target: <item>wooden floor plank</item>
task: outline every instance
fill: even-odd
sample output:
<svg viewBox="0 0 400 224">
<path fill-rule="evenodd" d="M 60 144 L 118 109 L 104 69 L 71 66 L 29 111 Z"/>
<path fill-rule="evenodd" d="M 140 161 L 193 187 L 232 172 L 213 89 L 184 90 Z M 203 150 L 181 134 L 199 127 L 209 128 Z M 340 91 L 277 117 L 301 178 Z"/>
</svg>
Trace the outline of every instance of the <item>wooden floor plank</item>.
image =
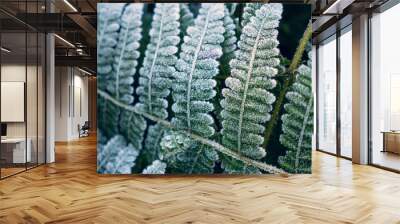
<svg viewBox="0 0 400 224">
<path fill-rule="evenodd" d="M 73 142 L 56 145 L 56 163 L 40 167 L 0 181 L 0 223 L 153 223 L 323 223 L 400 223 L 400 175 L 368 166 L 355 165 L 348 161 L 318 152 L 313 152 L 313 175 L 279 176 L 222 176 L 158 177 L 98 175 L 96 171 L 96 141 L 94 136 Z"/>
</svg>

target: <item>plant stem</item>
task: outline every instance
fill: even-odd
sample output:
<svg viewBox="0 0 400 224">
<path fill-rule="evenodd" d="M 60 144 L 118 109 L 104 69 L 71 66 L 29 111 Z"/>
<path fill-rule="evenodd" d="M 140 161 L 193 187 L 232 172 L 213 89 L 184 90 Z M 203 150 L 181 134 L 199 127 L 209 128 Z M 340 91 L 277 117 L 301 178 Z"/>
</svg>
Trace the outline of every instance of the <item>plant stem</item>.
<svg viewBox="0 0 400 224">
<path fill-rule="evenodd" d="M 310 40 L 312 33 L 312 27 L 310 23 L 304 33 L 300 41 L 292 60 L 288 70 L 288 78 L 284 82 L 281 90 L 277 99 L 272 113 L 270 122 L 267 123 L 266 129 L 264 133 L 264 139 L 263 148 L 267 149 L 268 143 L 269 145 L 271 135 L 277 123 L 279 114 L 282 108 L 284 99 L 289 88 L 295 80 L 296 76 L 296 70 L 300 64 L 303 55 L 308 42 Z"/>
<path fill-rule="evenodd" d="M 274 166 L 270 165 L 257 161 L 251 159 L 240 155 L 218 143 L 195 134 L 184 130 L 183 131 L 193 139 L 201 143 L 212 147 L 218 151 L 242 162 L 247 165 L 256 167 L 261 170 L 271 173 L 282 174 L 287 174 L 285 171 Z M 99 96 L 103 97 L 106 100 L 125 110 L 130 111 L 143 116 L 149 119 L 162 125 L 172 129 L 179 130 L 175 127 L 169 122 L 163 119 L 161 119 L 148 113 L 137 110 L 137 108 L 133 106 L 122 103 L 117 100 L 111 96 L 107 93 L 99 89 L 97 92 Z"/>
</svg>

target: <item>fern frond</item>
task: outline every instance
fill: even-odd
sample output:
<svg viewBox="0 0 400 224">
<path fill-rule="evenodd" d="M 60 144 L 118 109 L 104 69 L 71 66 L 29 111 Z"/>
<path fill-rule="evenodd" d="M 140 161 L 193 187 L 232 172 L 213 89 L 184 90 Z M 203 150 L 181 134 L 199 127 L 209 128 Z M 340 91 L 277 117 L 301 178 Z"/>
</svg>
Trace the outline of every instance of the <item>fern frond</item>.
<svg viewBox="0 0 400 224">
<path fill-rule="evenodd" d="M 131 174 L 131 169 L 134 165 L 136 159 L 138 155 L 138 151 L 132 145 L 127 143 L 124 137 L 120 135 L 116 135 L 108 141 L 106 145 L 99 145 L 97 152 L 97 162 L 98 160 L 97 168 L 97 172 L 103 174 Z"/>
<path fill-rule="evenodd" d="M 106 90 L 108 82 L 106 81 L 112 72 L 113 57 L 119 34 L 120 26 L 119 21 L 125 5 L 127 4 L 122 3 L 114 4 L 106 3 L 100 3 L 98 6 L 98 18 L 97 41 L 97 49 L 98 55 L 97 60 L 98 88 L 102 90 Z"/>
<path fill-rule="evenodd" d="M 217 84 L 216 88 L 217 96 L 214 100 L 215 113 L 217 126 L 219 127 L 221 126 L 220 122 L 223 120 L 220 115 L 222 110 L 221 104 L 220 106 L 219 101 L 222 97 L 222 88 L 224 87 L 223 83 L 230 74 L 230 68 L 229 63 L 234 57 L 234 53 L 237 48 L 236 41 L 237 43 L 236 32 L 236 26 L 227 8 L 225 6 L 224 25 L 225 30 L 224 35 L 224 41 L 222 44 L 223 54 L 220 60 L 220 72 L 216 78 Z"/>
<path fill-rule="evenodd" d="M 279 65 L 279 60 L 277 57 L 279 53 L 277 36 L 278 34 L 277 28 L 281 17 L 282 9 L 282 4 L 266 4 L 256 11 L 255 16 L 251 17 L 249 22 L 244 28 L 238 46 L 239 48 L 230 64 L 231 68 L 231 76 L 225 81 L 227 88 L 223 90 L 224 99 L 221 101 L 221 105 L 224 109 L 221 114 L 223 119 L 222 124 L 222 144 L 228 148 L 232 149 L 245 156 L 256 159 L 259 159 L 265 156 L 265 150 L 260 146 L 263 142 L 262 134 L 264 130 L 264 125 L 270 118 L 270 113 L 275 97 L 269 90 L 275 87 L 276 81 L 272 78 L 278 73 L 275 67 Z M 229 164 L 224 164 L 226 168 Z"/>
<path fill-rule="evenodd" d="M 166 171 L 167 164 L 162 162 L 158 160 L 154 160 L 151 165 L 147 166 L 143 171 L 142 174 L 165 174 L 165 169 Z"/>
<path fill-rule="evenodd" d="M 106 138 L 110 138 L 115 135 L 119 132 L 118 122 L 119 120 L 120 108 L 106 100 L 103 97 L 99 96 L 97 98 L 97 108 L 98 128 L 103 131 L 103 135 L 104 134 Z"/>
<path fill-rule="evenodd" d="M 273 111 L 272 110 L 271 120 L 267 123 L 264 135 L 264 139 L 263 148 L 267 148 L 270 141 L 270 138 L 278 122 L 283 105 L 286 94 L 290 87 L 293 83 L 296 77 L 296 70 L 301 62 L 302 57 L 312 35 L 312 26 L 313 25 L 309 24 L 302 37 L 299 42 L 298 46 L 292 60 L 291 60 L 288 70 L 287 68 L 287 73 L 288 77 L 283 82 L 276 100 Z"/>
<path fill-rule="evenodd" d="M 212 117 L 209 113 L 215 109 L 211 101 L 216 94 L 214 88 L 217 82 L 213 79 L 218 73 L 218 68 L 219 64 L 217 60 L 222 56 L 222 49 L 221 45 L 224 39 L 223 35 L 225 30 L 223 26 L 224 8 L 224 4 L 215 4 L 203 3 L 195 22 L 195 24 L 187 29 L 187 36 L 185 36 L 180 55 L 180 58 L 176 64 L 177 72 L 174 73 L 173 94 L 174 103 L 172 107 L 174 114 L 172 121 L 173 125 L 179 128 L 193 132 L 205 137 L 209 137 L 213 135 L 215 131 L 213 127 L 214 121 Z"/>
<path fill-rule="evenodd" d="M 143 4 L 125 4 L 120 3 L 116 4 L 99 4 L 98 54 L 98 77 L 99 89 L 106 90 L 118 100 L 124 103 L 129 104 L 133 102 L 133 89 L 132 85 L 139 55 L 138 49 L 141 36 L 141 17 Z M 99 128 L 102 129 L 107 137 L 114 136 L 118 131 L 120 111 L 118 107 L 108 103 L 99 97 L 98 102 Z"/>
<path fill-rule="evenodd" d="M 161 157 L 163 160 L 168 162 L 168 166 L 172 173 L 177 173 L 200 174 L 209 173 L 213 173 L 215 163 L 218 159 L 218 154 L 213 148 L 195 141 L 189 136 L 183 132 L 175 131 L 170 131 L 165 134 L 160 144 L 161 148 Z"/>
<path fill-rule="evenodd" d="M 140 150 L 142 149 L 143 141 L 145 130 L 147 126 L 146 121 L 142 116 L 133 112 L 122 110 L 119 123 L 120 127 L 120 131 L 127 139 L 136 149 Z"/>
<path fill-rule="evenodd" d="M 179 4 L 171 4 L 159 3 L 161 4 L 156 4 L 155 13 L 153 17 L 152 28 L 150 31 L 150 42 L 147 48 L 143 66 L 140 70 L 139 86 L 136 91 L 139 96 L 139 102 L 136 106 L 143 111 L 163 119 L 168 118 L 168 111 L 167 113 L 168 104 L 167 97 L 170 93 L 172 75 L 175 71 L 174 65 L 176 64 L 177 59 L 176 54 L 178 50 L 177 46 L 180 42 L 179 33 Z"/>
<path fill-rule="evenodd" d="M 195 141 L 208 146 L 224 155 L 225 155 L 240 161 L 244 164 L 249 166 L 253 166 L 263 171 L 270 173 L 278 173 L 285 174 L 286 172 L 281 169 L 275 167 L 275 166 L 271 165 L 240 155 L 234 151 L 216 142 L 186 130 L 182 131 Z M 98 89 L 98 96 L 103 98 L 107 102 L 111 103 L 122 110 L 133 112 L 146 118 L 154 122 L 159 123 L 165 127 L 169 129 L 179 129 L 174 126 L 169 122 L 163 119 L 158 118 L 154 116 L 140 111 L 135 107 L 131 105 L 124 104 L 118 101 L 106 92 Z"/>
<path fill-rule="evenodd" d="M 254 175 L 252 174 L 258 175 L 256 174 L 261 174 L 260 170 L 256 167 L 255 166 L 247 165 L 241 161 L 230 157 L 225 155 L 222 155 L 222 167 L 225 173 L 232 174 L 241 174 L 241 175 L 245 174 L 249 174 Z"/>
<path fill-rule="evenodd" d="M 141 28 L 142 21 L 141 19 L 143 11 L 143 4 L 139 3 L 135 4 L 128 4 L 125 8 L 119 21 L 120 27 L 117 43 L 115 47 L 113 55 L 114 55 L 113 68 L 108 80 L 107 90 L 111 93 L 115 95 L 117 100 L 129 104 L 133 103 L 134 99 L 133 95 L 134 91 L 132 85 L 134 81 L 134 76 L 138 63 L 138 59 L 140 55 L 139 50 L 139 42 L 142 36 L 141 33 L 142 29 Z"/>
<path fill-rule="evenodd" d="M 125 5 L 124 3 L 115 4 L 101 3 L 98 7 L 98 17 L 97 42 L 97 50 L 98 54 L 97 59 L 98 60 L 97 67 L 98 90 L 107 90 L 108 79 L 113 71 L 112 67 L 114 51 L 116 46 L 120 28 L 119 21 Z M 99 129 L 103 130 L 105 136 L 109 138 L 118 133 L 118 128 L 119 108 L 107 102 L 99 96 L 97 101 L 98 105 L 98 123 Z"/>
<path fill-rule="evenodd" d="M 186 32 L 188 27 L 193 25 L 194 23 L 194 16 L 192 12 L 191 12 L 189 8 L 188 3 L 180 3 L 180 15 L 181 33 L 181 40 L 186 34 Z"/>
<path fill-rule="evenodd" d="M 250 18 L 254 16 L 255 16 L 256 10 L 260 9 L 264 3 L 246 3 L 246 4 L 243 10 L 242 18 L 241 23 L 242 27 L 244 27 L 250 22 Z"/>
<path fill-rule="evenodd" d="M 241 4 L 239 3 L 228 3 L 226 4 L 228 11 L 229 15 L 232 16 L 233 16 L 236 11 L 238 4 Z"/>
<path fill-rule="evenodd" d="M 144 149 L 141 152 L 141 157 L 143 157 L 148 164 L 152 161 L 159 159 L 159 155 L 161 148 L 160 143 L 163 136 L 166 128 L 159 124 L 156 124 L 149 126 L 146 137 L 144 145 Z"/>
<path fill-rule="evenodd" d="M 313 129 L 313 106 L 312 85 L 311 70 L 309 66 L 301 65 L 298 70 L 298 74 L 294 83 L 291 88 L 291 90 L 286 95 L 288 102 L 283 106 L 286 112 L 282 117 L 282 133 L 279 140 L 280 140 L 281 144 L 287 148 L 286 155 L 279 157 L 278 162 L 283 169 L 291 173 L 311 173 L 311 149 Z"/>
<path fill-rule="evenodd" d="M 230 60 L 234 58 L 234 53 L 237 47 L 236 44 L 237 40 L 236 35 L 236 30 L 235 32 L 236 26 L 227 8 L 225 8 L 224 25 L 225 30 L 224 35 L 224 41 L 222 45 L 223 49 L 223 55 L 221 59 L 221 65 L 226 65 L 228 68 Z"/>
<path fill-rule="evenodd" d="M 108 140 L 107 138 L 100 129 L 97 129 L 97 134 L 96 132 L 97 136 L 97 143 L 100 144 L 106 144 Z"/>
</svg>

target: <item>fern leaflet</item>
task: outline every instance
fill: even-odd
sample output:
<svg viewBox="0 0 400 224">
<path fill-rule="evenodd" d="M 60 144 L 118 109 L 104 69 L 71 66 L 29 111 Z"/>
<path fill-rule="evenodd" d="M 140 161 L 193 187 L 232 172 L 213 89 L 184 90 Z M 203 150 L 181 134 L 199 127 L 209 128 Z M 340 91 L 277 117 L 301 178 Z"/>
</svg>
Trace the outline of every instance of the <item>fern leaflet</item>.
<svg viewBox="0 0 400 224">
<path fill-rule="evenodd" d="M 181 33 L 181 40 L 186 35 L 186 31 L 188 27 L 193 25 L 194 23 L 194 17 L 192 12 L 191 12 L 187 3 L 181 3 L 180 6 L 180 15 Z"/>
<path fill-rule="evenodd" d="M 144 158 L 147 163 L 149 163 L 152 161 L 159 159 L 159 155 L 161 147 L 160 144 L 162 138 L 164 134 L 166 128 L 159 124 L 155 124 L 150 126 L 149 126 L 148 130 L 144 144 L 144 148 L 141 152 L 141 156 Z"/>
<path fill-rule="evenodd" d="M 222 140 L 223 145 L 251 158 L 259 159 L 265 156 L 265 150 L 260 146 L 263 142 L 262 134 L 264 130 L 263 124 L 269 120 L 270 116 L 269 112 L 272 110 L 272 104 L 275 100 L 275 96 L 267 90 L 269 90 L 275 87 L 276 83 L 273 77 L 278 73 L 275 67 L 279 65 L 278 53 L 277 29 L 283 8 L 280 4 L 266 4 L 256 11 L 255 16 L 251 17 L 249 22 L 244 28 L 238 46 L 239 48 L 230 64 L 231 68 L 231 76 L 225 81 L 227 88 L 222 91 L 224 98 L 221 102 L 221 105 L 224 109 L 221 114 L 223 119 Z M 224 166 L 229 170 L 229 162 L 225 162 Z M 230 172 L 236 172 L 232 168 Z"/>
<path fill-rule="evenodd" d="M 143 171 L 142 174 L 164 174 L 167 166 L 168 165 L 164 163 L 159 160 L 154 160 L 151 165 L 147 166 Z"/>
<path fill-rule="evenodd" d="M 309 66 L 301 65 L 298 70 L 298 74 L 295 82 L 292 86 L 290 91 L 285 95 L 288 101 L 284 106 L 286 113 L 282 117 L 282 132 L 280 139 L 281 144 L 287 148 L 286 155 L 279 157 L 278 162 L 282 168 L 291 173 L 311 173 L 311 146 L 313 127 L 313 102 L 312 89 L 311 70 Z"/>
<path fill-rule="evenodd" d="M 134 102 L 133 93 L 133 89 L 132 85 L 134 81 L 133 77 L 136 71 L 140 54 L 138 50 L 139 48 L 139 42 L 142 36 L 141 33 L 141 26 L 142 24 L 141 19 L 143 11 L 143 4 L 128 4 L 125 8 L 119 22 L 120 23 L 120 27 L 117 45 L 115 47 L 114 52 L 113 71 L 109 77 L 109 81 L 110 85 L 107 86 L 107 90 L 115 95 L 118 100 L 125 103 L 130 104 Z"/>
<path fill-rule="evenodd" d="M 213 127 L 214 119 L 208 114 L 215 109 L 210 101 L 216 94 L 214 88 L 217 82 L 212 78 L 218 74 L 218 68 L 219 64 L 217 60 L 221 57 L 222 53 L 221 45 L 224 39 L 223 35 L 224 31 L 223 23 L 224 13 L 224 8 L 223 4 L 208 4 L 204 3 L 201 8 L 193 26 L 189 27 L 182 46 L 182 51 L 176 66 L 177 70 L 174 74 L 173 95 L 174 103 L 172 107 L 175 116 L 172 120 L 173 125 L 179 128 L 193 132 L 205 137 L 209 137 L 213 135 L 215 131 Z"/>
<path fill-rule="evenodd" d="M 255 16 L 256 9 L 257 10 L 261 8 L 261 6 L 265 3 L 246 3 L 246 4 L 243 10 L 242 19 L 241 23 L 242 27 L 244 27 L 250 22 L 250 18 L 254 16 Z"/>
<path fill-rule="evenodd" d="M 134 165 L 136 159 L 138 155 L 138 151 L 130 144 L 127 143 L 124 137 L 120 135 L 116 135 L 108 141 L 106 145 L 99 144 L 98 148 L 97 157 L 97 172 L 104 174 L 131 174 L 131 169 Z"/>
<path fill-rule="evenodd" d="M 124 3 L 114 4 L 103 3 L 99 5 L 98 17 L 97 42 L 97 46 L 98 58 L 97 69 L 98 77 L 99 89 L 106 90 L 108 83 L 108 78 L 112 72 L 112 67 L 113 61 L 114 49 L 117 44 L 119 33 L 120 26 L 119 24 L 119 20 L 125 5 Z"/>
<path fill-rule="evenodd" d="M 218 160 L 218 155 L 216 151 L 211 147 L 196 141 L 192 140 L 190 136 L 183 132 L 175 131 L 167 131 L 160 144 L 161 146 L 161 151 L 160 156 L 163 160 L 168 162 L 168 166 L 171 172 L 176 173 L 200 174 L 205 173 L 213 173 L 215 160 Z"/>
<path fill-rule="evenodd" d="M 97 46 L 98 58 L 97 69 L 98 89 L 102 90 L 106 90 L 109 83 L 108 79 L 112 75 L 113 69 L 112 67 L 114 51 L 117 44 L 120 26 L 119 24 L 119 20 L 124 8 L 125 4 L 120 3 L 118 4 L 108 4 L 99 4 L 97 37 Z M 115 135 L 118 131 L 119 108 L 107 102 L 99 96 L 97 101 L 98 105 L 98 125 L 101 130 L 104 130 L 104 135 L 109 138 Z M 114 91 L 112 94 L 115 96 Z"/>
<path fill-rule="evenodd" d="M 172 75 L 175 71 L 174 65 L 176 64 L 177 58 L 175 55 L 177 53 L 180 40 L 179 36 L 180 32 L 179 25 L 179 4 L 169 4 L 159 3 L 161 4 L 156 4 L 154 18 L 153 16 L 152 28 L 150 31 L 150 42 L 146 51 L 143 66 L 140 70 L 139 86 L 136 91 L 139 96 L 140 103 L 137 104 L 137 107 L 144 112 L 151 114 L 163 119 L 167 118 L 168 114 L 167 110 L 168 106 L 168 102 L 166 99 L 170 93 Z"/>
</svg>

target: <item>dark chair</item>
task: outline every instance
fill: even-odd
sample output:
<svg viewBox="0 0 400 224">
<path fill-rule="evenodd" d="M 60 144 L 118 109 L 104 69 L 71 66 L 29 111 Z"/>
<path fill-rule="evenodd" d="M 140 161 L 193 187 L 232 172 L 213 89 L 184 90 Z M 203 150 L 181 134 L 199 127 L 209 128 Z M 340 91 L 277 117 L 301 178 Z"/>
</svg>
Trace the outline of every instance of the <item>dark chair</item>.
<svg viewBox="0 0 400 224">
<path fill-rule="evenodd" d="M 82 126 L 78 125 L 79 138 L 84 137 L 90 136 L 89 135 L 90 125 L 89 121 L 85 121 L 85 122 Z"/>
</svg>

